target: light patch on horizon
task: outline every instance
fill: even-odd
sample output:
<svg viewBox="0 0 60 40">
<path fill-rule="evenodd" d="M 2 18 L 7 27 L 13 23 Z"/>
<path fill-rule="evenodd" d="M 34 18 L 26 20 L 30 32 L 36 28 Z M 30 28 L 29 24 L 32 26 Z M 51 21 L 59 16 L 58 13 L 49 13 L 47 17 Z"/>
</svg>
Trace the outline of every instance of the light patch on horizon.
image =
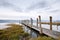
<svg viewBox="0 0 60 40">
<path fill-rule="evenodd" d="M 13 19 L 11 20 L 17 19 L 15 20 L 27 19 L 31 18 L 31 16 L 34 17 L 36 16 L 33 16 L 32 12 L 31 14 L 19 12 L 17 12 L 11 9 L 7 8 L 2 8 L 1 6 L 0 11 L 0 19 L 9 19 L 7 20 Z"/>
</svg>

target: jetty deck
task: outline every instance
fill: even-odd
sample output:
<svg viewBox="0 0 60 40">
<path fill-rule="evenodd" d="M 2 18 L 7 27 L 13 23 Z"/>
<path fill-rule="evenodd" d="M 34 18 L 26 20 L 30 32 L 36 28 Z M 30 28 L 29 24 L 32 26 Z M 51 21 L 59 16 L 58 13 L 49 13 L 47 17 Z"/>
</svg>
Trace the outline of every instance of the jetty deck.
<svg viewBox="0 0 60 40">
<path fill-rule="evenodd" d="M 52 31 L 48 29 L 44 28 L 42 28 L 43 34 L 47 35 L 53 38 L 58 39 L 60 36 L 60 32 L 59 32 L 52 30 Z M 22 24 L 27 26 L 28 26 L 28 27 L 33 29 L 39 32 L 40 34 L 40 29 L 35 26 L 31 27 L 31 25 Z"/>
<path fill-rule="evenodd" d="M 52 25 L 56 25 L 59 24 L 60 26 L 60 23 L 53 23 L 52 21 L 52 17 L 50 17 L 50 22 L 49 23 L 45 22 L 42 23 L 41 21 L 41 17 L 39 15 L 39 23 L 37 18 L 37 26 L 33 25 L 33 21 L 31 17 L 31 24 L 28 23 L 30 22 L 26 23 L 26 21 L 24 22 L 22 22 L 22 24 L 30 28 L 32 29 L 30 30 L 35 30 L 41 34 L 44 34 L 56 39 L 58 39 L 60 36 L 60 32 L 52 30 Z M 41 24 L 49 24 L 50 25 L 50 29 L 42 28 Z M 39 25 L 41 27 L 38 27 L 38 23 Z"/>
</svg>

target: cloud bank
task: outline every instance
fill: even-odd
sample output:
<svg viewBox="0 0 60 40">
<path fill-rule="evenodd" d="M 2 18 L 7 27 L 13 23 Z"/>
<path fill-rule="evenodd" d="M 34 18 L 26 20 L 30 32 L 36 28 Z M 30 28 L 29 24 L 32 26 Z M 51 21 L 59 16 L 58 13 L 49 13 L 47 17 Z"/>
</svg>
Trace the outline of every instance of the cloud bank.
<svg viewBox="0 0 60 40">
<path fill-rule="evenodd" d="M 0 0 L 0 19 L 27 19 L 31 18 L 31 17 L 35 19 L 38 15 L 41 15 L 42 16 L 42 20 L 49 20 L 49 16 L 52 16 L 54 20 L 60 20 L 60 0 Z"/>
</svg>

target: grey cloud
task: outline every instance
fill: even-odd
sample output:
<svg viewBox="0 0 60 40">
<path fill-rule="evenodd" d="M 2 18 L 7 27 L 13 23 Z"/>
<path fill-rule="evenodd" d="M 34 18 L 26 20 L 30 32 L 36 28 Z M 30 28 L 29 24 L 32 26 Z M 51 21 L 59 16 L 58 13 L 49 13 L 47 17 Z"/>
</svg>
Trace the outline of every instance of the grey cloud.
<svg viewBox="0 0 60 40">
<path fill-rule="evenodd" d="M 27 8 L 27 10 L 32 10 L 39 9 L 43 9 L 47 7 L 48 7 L 48 5 L 46 1 L 41 1 L 43 2 L 40 2 L 36 4 L 34 4 Z"/>
<path fill-rule="evenodd" d="M 11 6 L 13 5 L 4 0 L 0 0 L 0 6 L 9 7 L 7 6 Z"/>
<path fill-rule="evenodd" d="M 41 9 L 46 11 L 50 11 L 51 10 L 51 11 L 54 11 L 53 8 L 51 6 L 53 5 L 56 5 L 56 3 L 59 3 L 57 5 L 60 4 L 60 0 L 42 0 L 42 1 L 36 3 L 36 4 L 33 4 L 31 6 L 27 8 L 27 11 L 30 11 L 30 10 L 40 9 L 41 10 Z M 55 10 L 56 13 L 58 9 L 57 10 Z M 54 8 L 55 9 L 55 8 Z"/>
<path fill-rule="evenodd" d="M 5 0 L 0 0 L 0 7 L 5 7 L 13 9 L 13 10 L 22 12 L 21 8 L 17 7 L 16 5 L 12 4 Z"/>
<path fill-rule="evenodd" d="M 22 12 L 29 11 L 37 9 L 49 10 L 48 11 L 52 9 L 51 7 L 50 6 L 55 3 L 58 2 L 56 3 L 60 2 L 60 0 L 0 0 L 0 6 L 9 7 L 16 11 Z M 54 10 L 52 10 L 52 11 L 53 11 Z"/>
<path fill-rule="evenodd" d="M 57 0 L 55 1 L 60 3 L 60 0 Z"/>
<path fill-rule="evenodd" d="M 60 10 L 56 10 L 58 9 L 49 11 L 51 13 L 55 13 L 60 12 Z"/>
</svg>

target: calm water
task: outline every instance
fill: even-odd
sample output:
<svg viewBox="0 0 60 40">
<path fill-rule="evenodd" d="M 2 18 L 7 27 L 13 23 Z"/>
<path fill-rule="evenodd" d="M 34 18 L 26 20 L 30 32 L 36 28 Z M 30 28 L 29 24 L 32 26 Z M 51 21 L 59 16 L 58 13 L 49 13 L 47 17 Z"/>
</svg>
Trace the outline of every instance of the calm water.
<svg viewBox="0 0 60 40">
<path fill-rule="evenodd" d="M 6 24 L 17 23 L 21 22 L 19 21 L 21 20 L 0 20 L 0 29 L 3 29 L 9 27 L 7 26 L 6 25 Z"/>
</svg>

